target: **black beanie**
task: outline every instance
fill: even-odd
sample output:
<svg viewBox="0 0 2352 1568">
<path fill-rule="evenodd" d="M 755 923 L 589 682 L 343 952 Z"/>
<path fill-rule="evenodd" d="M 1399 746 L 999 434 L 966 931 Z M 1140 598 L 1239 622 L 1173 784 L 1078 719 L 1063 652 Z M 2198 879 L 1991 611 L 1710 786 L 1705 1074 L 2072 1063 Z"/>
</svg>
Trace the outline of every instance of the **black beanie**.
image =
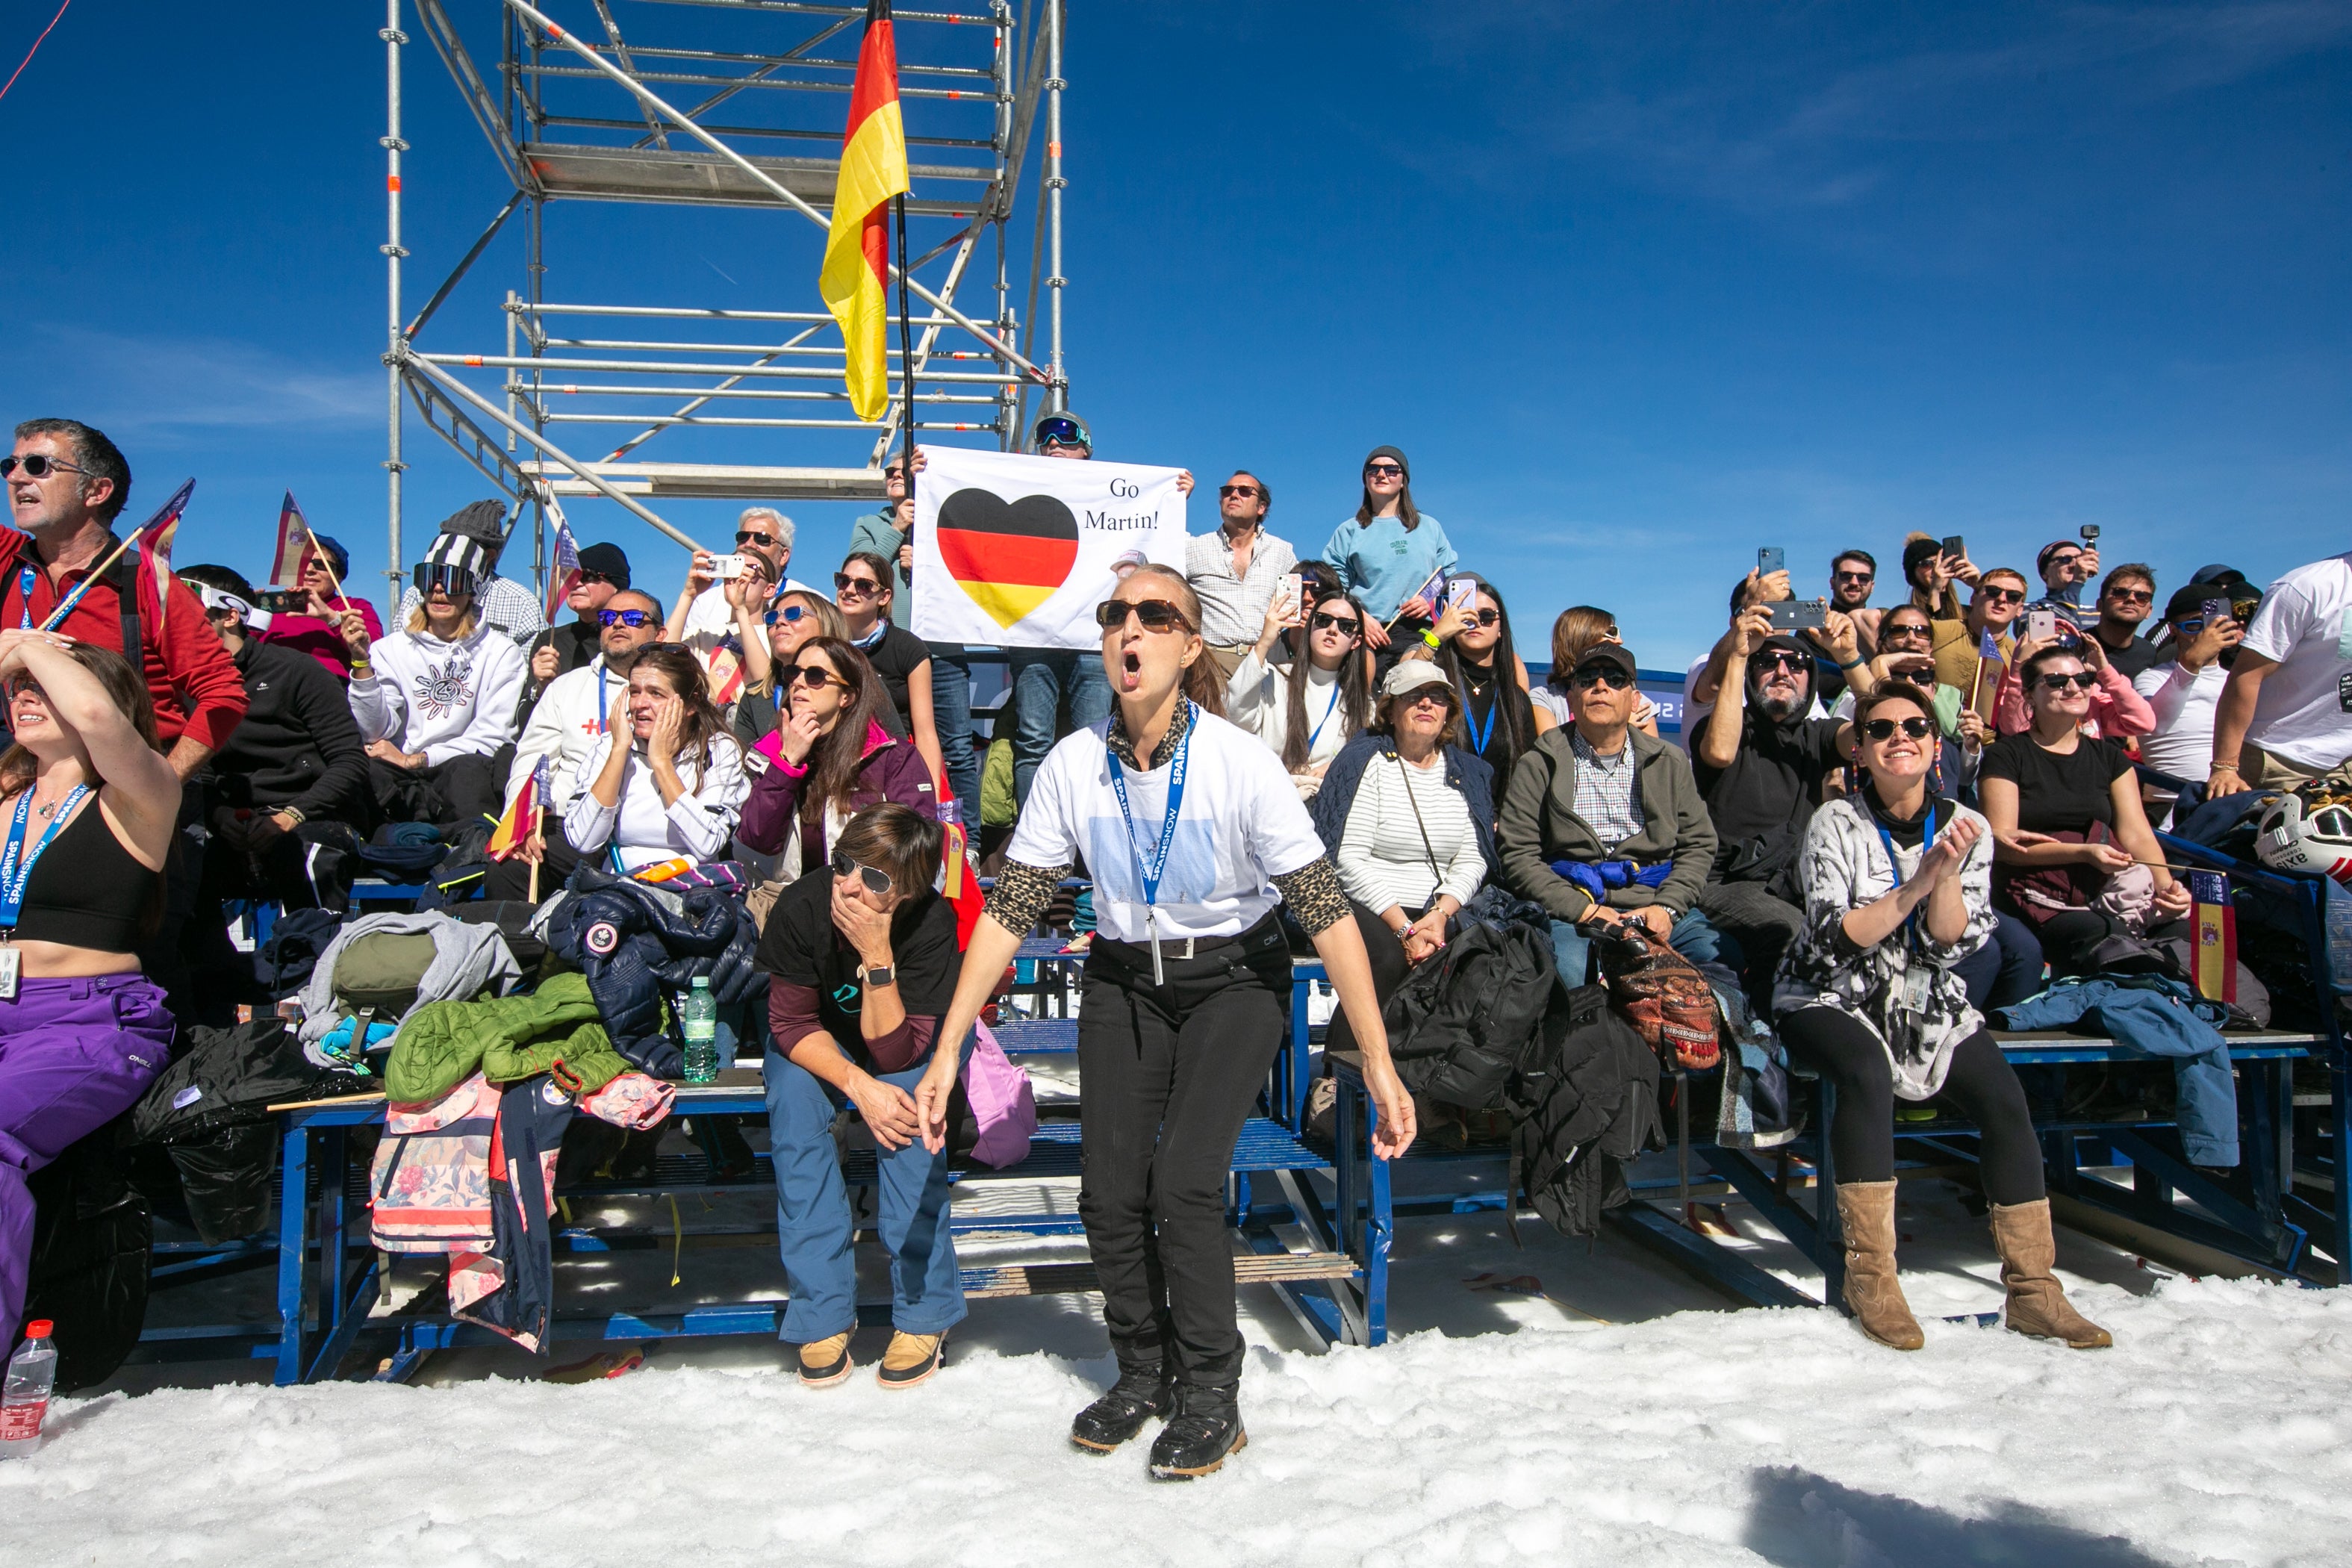
<svg viewBox="0 0 2352 1568">
<path fill-rule="evenodd" d="M 1903 568 L 1906 582 L 1918 565 L 1941 553 L 1941 544 L 1938 540 L 1925 534 L 1916 534 L 1906 541 L 1903 553 Z"/>
<path fill-rule="evenodd" d="M 618 589 L 627 589 L 631 586 L 630 568 L 625 553 L 616 545 L 607 542 L 597 542 L 583 548 L 578 553 L 581 569 L 597 574 Z"/>
<path fill-rule="evenodd" d="M 1364 460 L 1364 465 L 1368 466 L 1376 459 L 1385 458 L 1391 459 L 1403 470 L 1403 479 L 1410 482 L 1410 464 L 1404 454 L 1394 446 L 1383 445 L 1371 449 Z"/>
</svg>

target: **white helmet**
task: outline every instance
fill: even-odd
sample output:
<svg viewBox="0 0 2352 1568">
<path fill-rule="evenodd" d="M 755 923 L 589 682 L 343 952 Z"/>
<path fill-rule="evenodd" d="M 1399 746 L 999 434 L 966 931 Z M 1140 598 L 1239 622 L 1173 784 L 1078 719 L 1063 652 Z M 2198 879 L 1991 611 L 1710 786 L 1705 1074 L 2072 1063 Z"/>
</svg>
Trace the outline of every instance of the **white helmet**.
<svg viewBox="0 0 2352 1568">
<path fill-rule="evenodd" d="M 2321 805 L 2310 807 L 2300 795 L 2286 793 L 2263 810 L 2255 846 L 2258 858 L 2265 865 L 2277 869 L 2326 874 L 2352 886 L 2352 807 L 2325 795 Z"/>
</svg>

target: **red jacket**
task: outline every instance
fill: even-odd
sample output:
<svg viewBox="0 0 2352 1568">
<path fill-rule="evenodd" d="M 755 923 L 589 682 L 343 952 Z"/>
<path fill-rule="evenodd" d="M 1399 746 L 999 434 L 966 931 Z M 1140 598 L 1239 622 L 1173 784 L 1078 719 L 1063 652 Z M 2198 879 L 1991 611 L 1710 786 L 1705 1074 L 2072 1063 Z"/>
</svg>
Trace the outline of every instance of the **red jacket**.
<svg viewBox="0 0 2352 1568">
<path fill-rule="evenodd" d="M 172 580 L 168 617 L 158 601 L 154 576 L 134 548 L 124 555 L 135 574 L 142 669 L 153 702 L 159 732 L 167 748 L 184 734 L 210 749 L 219 750 L 248 709 L 247 694 L 229 653 L 205 618 L 203 604 L 184 584 Z M 68 572 L 58 584 L 40 563 L 31 540 L 17 531 L 0 527 L 0 560 L 6 562 L 5 582 L 0 582 L 0 626 L 17 627 L 26 624 L 25 570 L 33 569 L 29 623 L 37 627 L 87 574 L 88 567 Z M 115 573 L 92 584 L 57 631 L 69 637 L 122 653 L 121 610 L 113 577 L 121 569 L 119 562 Z"/>
</svg>

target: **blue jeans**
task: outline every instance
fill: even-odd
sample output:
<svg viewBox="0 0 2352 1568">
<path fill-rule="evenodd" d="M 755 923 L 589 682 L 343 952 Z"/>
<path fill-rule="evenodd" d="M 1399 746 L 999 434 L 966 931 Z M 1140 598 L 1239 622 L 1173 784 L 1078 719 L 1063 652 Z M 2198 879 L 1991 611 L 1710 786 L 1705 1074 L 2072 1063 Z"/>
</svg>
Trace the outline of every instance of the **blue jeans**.
<svg viewBox="0 0 2352 1568">
<path fill-rule="evenodd" d="M 1024 805 L 1037 769 L 1058 738 L 1059 710 L 1066 696 L 1073 731 L 1108 718 L 1113 696 L 1098 652 L 1035 648 L 1010 650 L 1015 801 Z"/>
<path fill-rule="evenodd" d="M 978 828 L 982 769 L 973 737 L 970 660 L 961 644 L 930 643 L 933 718 L 949 784 L 960 805 L 962 822 L 975 834 Z"/>
<path fill-rule="evenodd" d="M 1695 910 L 1677 920 L 1670 931 L 1668 942 L 1675 951 L 1695 963 L 1723 963 L 1725 944 L 1721 935 L 1705 915 Z M 1551 929 L 1557 968 L 1562 984 L 1571 988 L 1585 984 L 1591 971 L 1591 940 L 1580 926 L 1554 919 Z"/>
<path fill-rule="evenodd" d="M 764 1062 L 781 1253 L 792 1292 L 780 1338 L 792 1343 L 814 1342 L 856 1328 L 855 1226 L 832 1129 L 837 1107 L 846 1101 L 812 1074 L 772 1049 Z M 877 1148 L 879 1191 L 878 1231 L 891 1261 L 894 1328 L 911 1334 L 941 1334 L 966 1316 L 950 1227 L 948 1154 L 928 1152 L 919 1139 L 895 1152 Z M 928 1057 L 904 1071 L 877 1076 L 911 1095 L 930 1062 Z"/>
</svg>

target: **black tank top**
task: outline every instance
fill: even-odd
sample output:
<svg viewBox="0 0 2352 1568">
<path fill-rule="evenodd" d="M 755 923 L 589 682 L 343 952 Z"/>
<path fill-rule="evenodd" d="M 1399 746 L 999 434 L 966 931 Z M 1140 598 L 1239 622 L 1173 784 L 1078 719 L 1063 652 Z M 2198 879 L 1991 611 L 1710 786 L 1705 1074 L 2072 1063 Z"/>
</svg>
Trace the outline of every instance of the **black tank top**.
<svg viewBox="0 0 2352 1568">
<path fill-rule="evenodd" d="M 146 921 L 162 873 L 140 863 L 114 835 L 93 796 L 40 856 L 27 883 L 15 934 L 17 939 L 45 941 L 110 952 L 133 952 L 144 939 Z"/>
</svg>

